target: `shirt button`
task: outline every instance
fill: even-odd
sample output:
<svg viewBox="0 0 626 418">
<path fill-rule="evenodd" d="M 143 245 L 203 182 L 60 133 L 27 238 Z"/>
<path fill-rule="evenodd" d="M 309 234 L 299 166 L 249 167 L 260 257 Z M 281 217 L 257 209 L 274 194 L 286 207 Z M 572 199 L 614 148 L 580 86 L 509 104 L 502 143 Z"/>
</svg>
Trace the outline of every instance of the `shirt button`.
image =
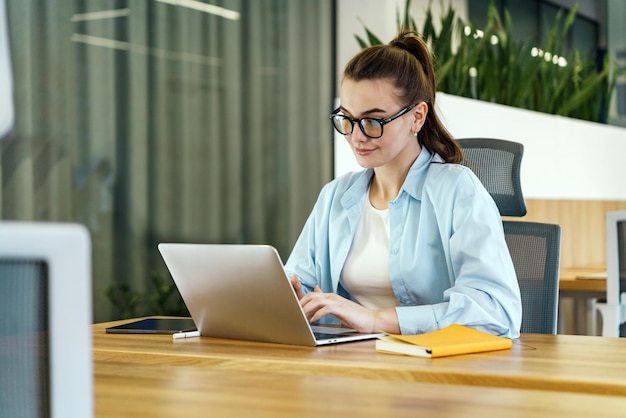
<svg viewBox="0 0 626 418">
<path fill-rule="evenodd" d="M 394 248 L 393 250 L 392 248 L 391 254 L 393 255 L 397 255 L 399 251 L 399 249 L 398 248 Z"/>
</svg>

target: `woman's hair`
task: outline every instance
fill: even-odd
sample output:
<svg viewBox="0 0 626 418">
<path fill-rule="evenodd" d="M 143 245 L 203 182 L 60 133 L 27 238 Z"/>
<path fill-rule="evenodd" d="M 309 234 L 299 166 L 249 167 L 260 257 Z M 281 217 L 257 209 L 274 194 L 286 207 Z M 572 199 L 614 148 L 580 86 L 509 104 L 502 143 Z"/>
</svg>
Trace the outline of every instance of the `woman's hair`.
<svg viewBox="0 0 626 418">
<path fill-rule="evenodd" d="M 344 77 L 355 81 L 384 79 L 392 82 L 400 94 L 399 99 L 406 105 L 419 103 L 423 101 L 428 105 L 429 109 L 426 120 L 418 136 L 420 143 L 428 149 L 437 153 L 448 163 L 460 163 L 462 159 L 462 151 L 452 136 L 439 119 L 435 110 L 435 99 L 436 85 L 433 65 L 430 51 L 427 45 L 414 31 L 402 30 L 396 37 L 386 45 L 377 45 L 366 48 L 361 51 L 348 62 L 344 71 Z"/>
</svg>

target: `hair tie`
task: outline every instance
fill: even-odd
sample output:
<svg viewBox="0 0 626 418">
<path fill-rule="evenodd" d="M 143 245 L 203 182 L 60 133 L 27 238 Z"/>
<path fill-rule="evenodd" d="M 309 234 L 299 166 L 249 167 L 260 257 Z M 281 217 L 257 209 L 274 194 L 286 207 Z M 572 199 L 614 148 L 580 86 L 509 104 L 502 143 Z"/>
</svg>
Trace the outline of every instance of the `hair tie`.
<svg viewBox="0 0 626 418">
<path fill-rule="evenodd" d="M 408 48 L 404 43 L 398 41 L 394 41 L 392 45 L 393 47 L 397 47 L 402 49 L 408 52 L 411 52 Z"/>
</svg>

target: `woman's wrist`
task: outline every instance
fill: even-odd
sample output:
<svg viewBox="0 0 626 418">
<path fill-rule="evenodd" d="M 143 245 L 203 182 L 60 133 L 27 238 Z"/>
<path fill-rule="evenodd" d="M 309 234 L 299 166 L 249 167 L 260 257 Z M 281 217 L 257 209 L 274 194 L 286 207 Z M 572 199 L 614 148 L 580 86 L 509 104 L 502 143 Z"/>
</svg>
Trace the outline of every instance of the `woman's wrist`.
<svg viewBox="0 0 626 418">
<path fill-rule="evenodd" d="M 389 309 L 385 309 L 377 310 L 373 312 L 373 328 L 370 332 L 381 332 L 381 331 L 393 334 L 399 334 L 400 330 L 399 323 L 396 311 L 393 307 Z"/>
</svg>

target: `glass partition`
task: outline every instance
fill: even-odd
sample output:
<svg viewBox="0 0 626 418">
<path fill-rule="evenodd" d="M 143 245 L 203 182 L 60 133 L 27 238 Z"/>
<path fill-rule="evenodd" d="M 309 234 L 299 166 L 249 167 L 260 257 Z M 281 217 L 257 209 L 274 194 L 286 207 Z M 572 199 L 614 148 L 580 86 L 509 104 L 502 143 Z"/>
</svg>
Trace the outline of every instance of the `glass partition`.
<svg viewBox="0 0 626 418">
<path fill-rule="evenodd" d="M 326 117 L 332 108 L 334 1 L 278 0 L 22 0 L 6 2 L 15 86 L 16 124 L 14 134 L 0 146 L 0 217 L 4 219 L 74 221 L 87 225 L 93 237 L 94 319 L 100 321 L 132 315 L 178 312 L 180 305 L 156 246 L 160 241 L 274 244 L 285 260 L 323 184 L 332 177 L 332 133 Z"/>
</svg>

